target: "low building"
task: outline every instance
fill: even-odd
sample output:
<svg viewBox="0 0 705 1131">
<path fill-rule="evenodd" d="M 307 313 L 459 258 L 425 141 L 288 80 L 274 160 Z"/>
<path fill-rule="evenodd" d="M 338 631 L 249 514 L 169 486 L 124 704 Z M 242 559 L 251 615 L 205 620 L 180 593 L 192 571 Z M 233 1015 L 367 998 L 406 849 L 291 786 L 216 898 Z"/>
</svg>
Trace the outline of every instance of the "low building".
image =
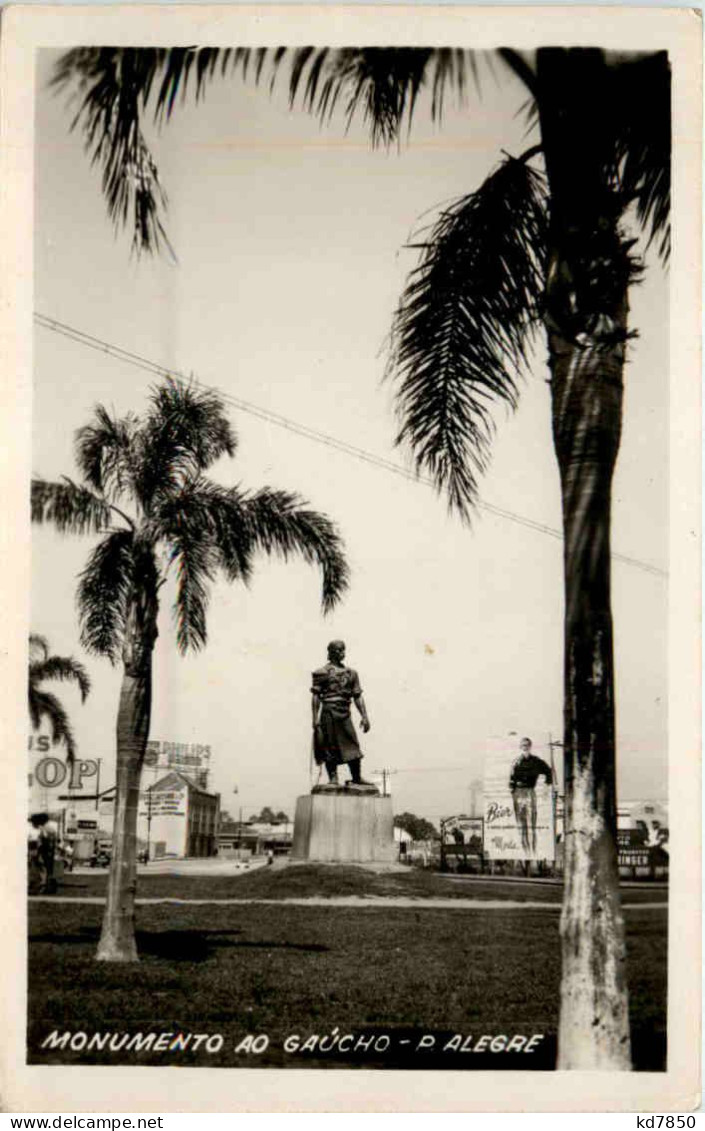
<svg viewBox="0 0 705 1131">
<path fill-rule="evenodd" d="M 290 853 L 293 839 L 293 825 L 290 821 L 275 823 L 252 821 L 239 822 L 229 821 L 221 824 L 218 836 L 218 854 L 227 857 L 244 857 L 264 855 L 270 852 L 276 855 L 286 855 Z"/>
<path fill-rule="evenodd" d="M 84 862 L 93 855 L 100 838 L 109 835 L 110 830 L 102 820 L 95 799 L 71 798 L 63 812 L 63 824 L 60 835 L 62 839 L 71 845 L 74 863 Z"/>
<path fill-rule="evenodd" d="M 112 834 L 112 807 L 107 812 L 103 803 L 103 798 L 110 799 L 115 789 L 105 791 L 97 795 L 82 796 L 78 794 L 58 797 L 55 805 L 50 805 L 46 810 L 56 825 L 59 842 L 70 844 L 75 864 L 85 862 L 92 857 L 98 845 L 110 839 Z"/>
<path fill-rule="evenodd" d="M 415 840 L 406 830 L 395 825 L 393 830 L 395 843 L 398 854 L 398 858 L 401 863 L 418 865 L 428 867 L 439 862 L 440 858 L 440 853 L 439 849 L 440 841 L 427 839 L 423 840 Z"/>
<path fill-rule="evenodd" d="M 188 776 L 178 771 L 171 771 L 155 783 L 146 791 L 143 806 L 143 821 L 146 817 L 149 852 L 151 859 L 165 858 L 208 857 L 216 854 L 220 806 L 220 795 L 209 793 L 198 785 Z"/>
</svg>

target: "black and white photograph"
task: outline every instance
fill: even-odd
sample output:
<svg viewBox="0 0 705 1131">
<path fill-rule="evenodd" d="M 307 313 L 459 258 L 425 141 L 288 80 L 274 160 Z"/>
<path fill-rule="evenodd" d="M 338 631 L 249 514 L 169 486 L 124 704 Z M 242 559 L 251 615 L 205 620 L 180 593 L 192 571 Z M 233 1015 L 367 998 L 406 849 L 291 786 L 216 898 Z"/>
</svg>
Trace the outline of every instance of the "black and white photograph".
<svg viewBox="0 0 705 1131">
<path fill-rule="evenodd" d="M 424 1111 L 424 1089 L 448 1110 L 467 1110 L 494 1091 L 487 1110 L 551 1108 L 558 1080 L 566 1109 L 625 1107 L 632 1089 L 686 1111 L 698 1105 L 698 962 L 683 959 L 700 934 L 698 680 L 699 230 L 700 124 L 700 25 L 684 10 L 549 9 L 355 10 L 312 9 L 60 10 L 31 14 L 30 92 L 8 73 L 13 23 L 4 24 L 5 87 L 26 111 L 32 237 L 16 292 L 28 304 L 4 343 L 24 342 L 19 359 L 17 506 L 26 517 L 26 574 L 9 622 L 22 657 L 9 744 L 18 763 L 13 900 L 22 901 L 20 1056 L 27 1081 L 16 1110 L 121 1110 L 133 1085 L 168 1111 L 190 1080 L 190 1110 L 242 1110 L 245 1088 L 311 1089 L 291 1110 L 375 1110 L 374 1090 Z M 70 1097 L 61 1080 L 74 1068 L 104 1088 L 101 1100 Z"/>
</svg>

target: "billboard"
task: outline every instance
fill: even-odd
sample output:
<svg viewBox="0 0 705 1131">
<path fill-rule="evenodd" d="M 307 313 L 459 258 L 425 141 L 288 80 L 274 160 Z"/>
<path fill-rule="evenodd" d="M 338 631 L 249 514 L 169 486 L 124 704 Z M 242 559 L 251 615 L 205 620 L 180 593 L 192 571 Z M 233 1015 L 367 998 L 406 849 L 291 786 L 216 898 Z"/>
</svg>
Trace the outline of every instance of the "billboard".
<svg viewBox="0 0 705 1131">
<path fill-rule="evenodd" d="M 163 816 L 184 816 L 186 812 L 187 794 L 186 784 L 182 784 L 172 788 L 150 790 L 147 805 L 152 817 Z"/>
<path fill-rule="evenodd" d="M 507 744 L 506 748 L 495 747 L 486 757 L 484 784 L 484 845 L 487 858 L 494 860 L 555 860 L 555 833 L 553 772 L 549 763 L 529 746 L 521 750 Z"/>
<path fill-rule="evenodd" d="M 167 741 L 150 741 L 147 743 L 144 764 L 145 766 L 166 768 L 183 771 L 188 774 L 198 772 L 207 774 L 211 755 L 211 745 L 182 743 Z"/>
<path fill-rule="evenodd" d="M 443 851 L 445 855 L 480 855 L 483 850 L 483 817 L 474 817 L 458 816 L 447 818 L 441 822 L 441 830 Z"/>
<path fill-rule="evenodd" d="M 61 745 L 53 745 L 47 735 L 30 735 L 28 743 L 29 762 L 28 767 L 29 808 L 32 813 L 43 811 L 56 812 L 64 808 L 68 798 L 79 800 L 95 798 L 100 782 L 100 758 L 76 758 L 71 767 L 67 764 L 65 748 Z"/>
</svg>

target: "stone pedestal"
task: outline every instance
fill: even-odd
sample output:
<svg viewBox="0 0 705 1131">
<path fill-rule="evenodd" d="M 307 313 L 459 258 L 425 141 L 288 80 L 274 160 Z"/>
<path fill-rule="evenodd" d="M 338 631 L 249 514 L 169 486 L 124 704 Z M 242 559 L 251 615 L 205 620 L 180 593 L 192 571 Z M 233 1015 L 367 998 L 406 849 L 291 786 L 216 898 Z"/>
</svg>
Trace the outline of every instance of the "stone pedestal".
<svg viewBox="0 0 705 1131">
<path fill-rule="evenodd" d="M 328 863 L 394 863 L 397 858 L 393 829 L 392 797 L 342 791 L 324 791 L 298 797 L 296 805 L 292 853 L 292 859 Z"/>
</svg>

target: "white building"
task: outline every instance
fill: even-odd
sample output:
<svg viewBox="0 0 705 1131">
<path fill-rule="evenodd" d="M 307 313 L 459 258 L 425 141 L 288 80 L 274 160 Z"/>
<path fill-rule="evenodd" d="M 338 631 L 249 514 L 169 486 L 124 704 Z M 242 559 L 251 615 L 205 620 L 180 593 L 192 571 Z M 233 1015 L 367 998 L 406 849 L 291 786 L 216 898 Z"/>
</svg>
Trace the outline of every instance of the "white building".
<svg viewBox="0 0 705 1131">
<path fill-rule="evenodd" d="M 146 791 L 141 808 L 142 824 L 146 818 L 150 858 L 157 859 L 167 857 L 208 857 L 216 854 L 220 804 L 220 795 L 210 793 L 200 787 L 189 776 L 177 771 L 170 771 Z"/>
</svg>

